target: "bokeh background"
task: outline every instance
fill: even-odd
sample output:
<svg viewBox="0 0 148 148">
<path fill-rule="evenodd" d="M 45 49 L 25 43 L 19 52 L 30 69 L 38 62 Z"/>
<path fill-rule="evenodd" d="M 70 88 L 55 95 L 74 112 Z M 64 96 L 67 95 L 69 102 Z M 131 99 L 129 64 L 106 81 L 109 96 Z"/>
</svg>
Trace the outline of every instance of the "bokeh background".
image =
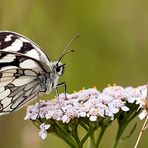
<svg viewBox="0 0 148 148">
<path fill-rule="evenodd" d="M 148 0 L 143 0 L 139 1 L 133 0 L 76 0 L 0 0 L 0 30 L 9 30 L 21 33 L 31 39 L 43 48 L 50 58 L 52 60 L 57 60 L 60 56 L 66 45 L 75 35 L 81 34 L 81 37 L 75 41 L 71 46 L 71 48 L 76 50 L 75 54 L 68 55 L 63 60 L 66 64 L 65 74 L 60 80 L 59 82 L 66 81 L 67 85 L 67 92 L 71 94 L 74 90 L 79 91 L 82 87 L 89 88 L 95 85 L 100 91 L 109 84 L 115 83 L 124 87 L 131 86 L 135 87 L 141 85 L 146 84 L 148 80 L 148 69 L 147 65 L 148 61 Z M 30 121 L 24 121 L 26 107 L 17 112 L 4 116 L 0 116 L 0 147 L 3 148 L 54 148 L 59 146 L 62 148 L 69 148 L 63 141 L 52 135 L 49 135 L 43 142 L 38 136 L 38 130 Z M 142 123 L 136 118 L 129 126 L 124 135 L 127 136 L 130 130 L 137 121 L 138 125 L 135 131 L 131 137 L 119 145 L 119 148 L 129 147 L 133 147 Z M 108 129 L 101 144 L 101 148 L 110 148 L 112 142 L 116 133 L 117 125 L 116 120 Z M 148 135 L 146 130 L 139 145 L 139 148 L 146 148 L 148 144 L 147 137 Z M 54 95 L 54 91 L 48 98 L 52 99 Z"/>
</svg>

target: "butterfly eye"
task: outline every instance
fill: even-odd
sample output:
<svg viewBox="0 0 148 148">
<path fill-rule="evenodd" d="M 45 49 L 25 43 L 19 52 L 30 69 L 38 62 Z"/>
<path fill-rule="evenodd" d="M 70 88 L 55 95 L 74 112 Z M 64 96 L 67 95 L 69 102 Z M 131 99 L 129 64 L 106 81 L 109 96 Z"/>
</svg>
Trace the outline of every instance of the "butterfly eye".
<svg viewBox="0 0 148 148">
<path fill-rule="evenodd" d="M 56 66 L 56 70 L 59 76 L 63 75 L 64 69 L 64 65 L 66 64 L 60 65 L 57 64 Z"/>
<path fill-rule="evenodd" d="M 56 71 L 59 72 L 60 72 L 61 68 L 61 66 L 56 66 Z"/>
</svg>

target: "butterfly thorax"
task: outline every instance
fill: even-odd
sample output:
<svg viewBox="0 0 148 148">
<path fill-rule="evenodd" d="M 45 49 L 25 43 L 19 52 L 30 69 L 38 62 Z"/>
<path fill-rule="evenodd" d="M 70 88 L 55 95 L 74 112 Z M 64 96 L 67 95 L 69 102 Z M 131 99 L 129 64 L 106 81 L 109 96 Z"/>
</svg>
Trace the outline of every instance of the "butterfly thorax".
<svg viewBox="0 0 148 148">
<path fill-rule="evenodd" d="M 48 93 L 54 88 L 56 88 L 58 82 L 59 76 L 61 76 L 63 73 L 64 65 L 61 64 L 63 63 L 56 61 L 58 62 L 50 62 L 50 65 L 48 65 L 50 69 L 50 71 L 47 71 L 47 73 L 41 76 L 40 79 L 41 80 L 40 87 L 40 91 L 46 91 L 46 93 Z"/>
</svg>

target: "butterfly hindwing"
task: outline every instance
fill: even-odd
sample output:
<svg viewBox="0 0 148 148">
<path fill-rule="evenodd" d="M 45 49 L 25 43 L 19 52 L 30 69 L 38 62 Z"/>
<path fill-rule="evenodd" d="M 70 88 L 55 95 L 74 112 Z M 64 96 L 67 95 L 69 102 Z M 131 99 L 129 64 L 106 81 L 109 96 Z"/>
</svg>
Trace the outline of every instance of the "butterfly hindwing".
<svg viewBox="0 0 148 148">
<path fill-rule="evenodd" d="M 32 70 L 18 69 L 8 69 L 10 70 L 1 71 L 0 73 L 1 77 L 0 82 L 0 114 L 6 113 L 7 112 L 11 112 L 13 111 L 39 94 L 39 82 L 36 75 Z"/>
</svg>

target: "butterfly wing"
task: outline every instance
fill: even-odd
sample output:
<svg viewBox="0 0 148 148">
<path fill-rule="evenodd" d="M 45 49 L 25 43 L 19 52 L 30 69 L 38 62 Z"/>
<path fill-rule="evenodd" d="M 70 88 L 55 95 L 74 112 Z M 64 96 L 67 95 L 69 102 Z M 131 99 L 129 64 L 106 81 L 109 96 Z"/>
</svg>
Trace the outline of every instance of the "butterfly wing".
<svg viewBox="0 0 148 148">
<path fill-rule="evenodd" d="M 42 78 L 46 72 L 50 73 L 50 70 L 48 66 L 44 63 L 35 59 L 19 53 L 0 50 L 0 114 L 3 114 L 11 112 L 19 108 L 24 104 L 30 100 L 36 97 L 40 94 L 38 93 L 41 91 L 46 91 L 46 85 L 43 85 L 41 90 L 40 85 L 41 87 L 41 76 Z"/>
<path fill-rule="evenodd" d="M 8 69 L 0 72 L 1 77 L 0 80 L 0 115 L 8 113 L 13 111 L 19 108 L 27 102 L 39 95 L 40 86 L 36 72 L 26 69 L 19 69 L 15 68 L 13 69 Z"/>
<path fill-rule="evenodd" d="M 39 46 L 32 41 L 25 37 L 17 33 L 9 31 L 0 31 L 0 50 L 6 51 L 17 52 L 27 56 L 43 62 L 47 64 L 48 66 L 50 61 L 49 58 L 47 56 Z"/>
<path fill-rule="evenodd" d="M 3 114 L 8 113 L 20 108 L 23 105 L 30 100 L 36 97 L 41 92 L 45 92 L 47 88 L 46 89 L 46 85 L 42 83 L 42 87 L 41 84 L 41 80 L 44 74 L 49 73 L 50 73 L 50 69 L 48 65 L 50 65 L 50 61 L 46 55 L 39 46 L 27 38 L 17 33 L 12 32 L 8 31 L 1 31 L 0 34 L 0 115 Z"/>
</svg>

